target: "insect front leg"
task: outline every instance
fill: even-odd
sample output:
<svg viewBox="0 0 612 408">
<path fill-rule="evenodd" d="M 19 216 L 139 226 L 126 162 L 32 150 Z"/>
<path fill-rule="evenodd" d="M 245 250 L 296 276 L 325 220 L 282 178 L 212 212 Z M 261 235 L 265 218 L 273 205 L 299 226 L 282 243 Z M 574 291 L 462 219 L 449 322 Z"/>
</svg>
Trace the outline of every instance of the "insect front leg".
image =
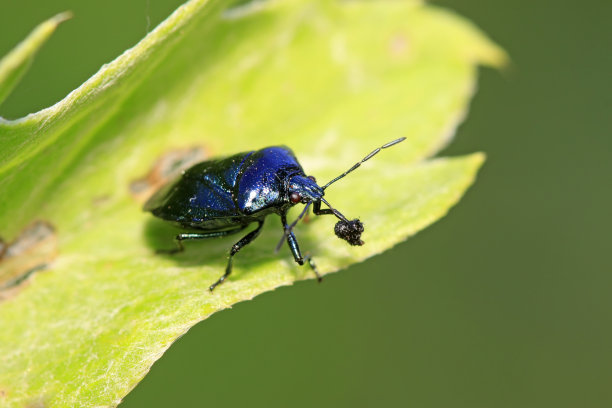
<svg viewBox="0 0 612 408">
<path fill-rule="evenodd" d="M 314 272 L 319 282 L 322 282 L 322 277 L 319 273 L 315 263 L 310 255 L 308 255 L 304 258 L 301 253 L 297 239 L 292 231 L 287 235 L 287 243 L 294 257 L 295 262 L 300 265 L 304 265 L 304 260 L 306 260 L 311 268 Z M 289 227 L 287 224 L 286 215 L 282 213 L 281 219 L 285 232 Z"/>
<path fill-rule="evenodd" d="M 321 201 L 315 201 L 313 205 L 313 213 L 316 215 L 327 215 L 332 214 L 333 216 L 334 212 L 330 209 L 321 209 Z"/>
<path fill-rule="evenodd" d="M 265 221 L 261 220 L 263 221 L 258 221 L 258 227 L 254 230 L 249 233 L 236 243 L 232 247 L 230 251 L 228 263 L 224 275 L 220 277 L 217 281 L 210 286 L 209 289 L 212 292 L 215 288 L 217 286 L 225 281 L 227 277 L 231 274 L 232 270 L 232 266 L 233 256 L 238 252 L 245 246 L 254 240 L 259 234 Z"/>
<path fill-rule="evenodd" d="M 318 283 L 322 282 L 323 279 L 321 275 L 319 274 L 318 269 L 311 255 L 307 253 L 305 257 L 305 259 L 308 263 L 311 268 L 314 272 L 317 278 Z"/>
<path fill-rule="evenodd" d="M 223 231 L 219 231 L 204 233 L 182 233 L 175 236 L 175 242 L 178 248 L 168 249 L 160 249 L 156 250 L 156 253 L 167 254 L 174 254 L 179 253 L 184 251 L 184 246 L 181 241 L 188 240 L 195 240 L 211 238 L 221 237 L 235 233 L 247 227 L 246 226 L 242 226 L 239 228 Z"/>
</svg>

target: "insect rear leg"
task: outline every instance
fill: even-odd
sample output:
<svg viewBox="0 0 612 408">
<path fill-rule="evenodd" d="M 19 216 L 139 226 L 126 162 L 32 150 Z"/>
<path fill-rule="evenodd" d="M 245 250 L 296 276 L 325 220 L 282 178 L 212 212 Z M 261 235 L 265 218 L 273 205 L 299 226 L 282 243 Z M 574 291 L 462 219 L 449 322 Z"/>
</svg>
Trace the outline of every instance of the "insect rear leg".
<svg viewBox="0 0 612 408">
<path fill-rule="evenodd" d="M 232 246 L 230 251 L 228 263 L 224 275 L 220 277 L 217 281 L 210 286 L 209 289 L 212 292 L 215 288 L 217 286 L 225 281 L 227 277 L 231 274 L 232 268 L 233 256 L 238 252 L 245 246 L 254 240 L 259 234 L 265 221 L 261 220 L 263 221 L 258 221 L 258 227 L 254 230 L 249 233 Z"/>
<path fill-rule="evenodd" d="M 306 260 L 311 268 L 314 272 L 319 282 L 323 281 L 322 280 L 322 276 L 319 274 L 318 269 L 311 256 L 307 253 L 306 257 L 302 257 L 297 239 L 292 231 L 287 236 L 287 243 L 294 257 L 295 262 L 300 265 L 304 265 L 304 260 Z M 287 224 L 286 215 L 282 213 L 281 219 L 283 226 L 286 231 L 289 227 Z"/>
<path fill-rule="evenodd" d="M 156 250 L 156 253 L 169 254 L 174 254 L 179 253 L 184 251 L 184 246 L 181 241 L 188 240 L 195 240 L 211 238 L 221 237 L 235 233 L 247 227 L 246 226 L 242 226 L 239 228 L 229 230 L 204 233 L 182 233 L 175 236 L 175 242 L 178 248 L 168 249 L 160 249 Z"/>
</svg>

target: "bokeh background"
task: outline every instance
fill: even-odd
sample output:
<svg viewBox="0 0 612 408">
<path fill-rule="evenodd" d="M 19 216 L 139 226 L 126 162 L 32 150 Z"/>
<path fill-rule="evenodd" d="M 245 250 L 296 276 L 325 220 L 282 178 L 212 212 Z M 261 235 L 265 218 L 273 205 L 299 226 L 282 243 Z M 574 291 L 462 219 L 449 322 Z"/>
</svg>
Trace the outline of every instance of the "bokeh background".
<svg viewBox="0 0 612 408">
<path fill-rule="evenodd" d="M 434 4 L 452 9 L 475 22 L 508 51 L 514 63 L 504 72 L 482 70 L 477 94 L 466 122 L 460 127 L 455 142 L 441 155 L 456 155 L 485 150 L 489 158 L 476 184 L 446 218 L 389 252 L 326 278 L 321 286 L 310 280 L 265 295 L 210 317 L 176 342 L 121 406 L 126 408 L 167 406 L 334 407 L 396 406 L 434 407 L 612 407 L 612 31 L 612 1 L 520 0 L 509 1 L 437 0 Z M 38 23 L 60 11 L 72 10 L 76 17 L 62 26 L 43 49 L 19 87 L 0 108 L 0 115 L 11 119 L 53 104 L 140 38 L 179 5 L 181 0 L 19 0 L 0 0 L 0 54 L 5 54 Z"/>
</svg>

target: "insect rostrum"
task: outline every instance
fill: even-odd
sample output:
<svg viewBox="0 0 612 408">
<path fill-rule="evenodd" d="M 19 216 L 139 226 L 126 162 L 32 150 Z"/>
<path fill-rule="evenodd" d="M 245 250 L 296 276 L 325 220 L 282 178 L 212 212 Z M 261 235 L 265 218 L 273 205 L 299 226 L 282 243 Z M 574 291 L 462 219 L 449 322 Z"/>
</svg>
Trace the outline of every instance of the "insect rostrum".
<svg viewBox="0 0 612 408">
<path fill-rule="evenodd" d="M 153 215 L 189 231 L 175 236 L 177 247 L 171 250 L 163 250 L 158 252 L 174 253 L 184 251 L 182 241 L 226 236 L 241 231 L 254 222 L 258 227 L 244 236 L 231 247 L 227 266 L 224 274 L 209 287 L 211 291 L 228 277 L 232 270 L 233 256 L 258 236 L 267 216 L 271 214 L 280 214 L 284 232 L 279 247 L 285 239 L 296 262 L 302 266 L 306 260 L 319 279 L 321 278 L 311 257 L 302 256 L 293 228 L 306 213 L 311 205 L 315 215 L 334 214 L 339 220 L 335 227 L 335 235 L 353 245 L 364 245 L 360 235 L 364 231 L 363 224 L 357 219 L 349 220 L 324 199 L 325 189 L 354 170 L 381 150 L 399 143 L 406 138 L 400 138 L 377 148 L 348 170 L 321 187 L 313 176 L 307 176 L 291 149 L 283 146 L 269 147 L 259 150 L 239 153 L 229 157 L 204 161 L 188 169 L 176 180 L 162 187 L 145 203 L 144 210 L 150 211 Z M 288 225 L 286 216 L 289 209 L 300 202 L 307 205 L 292 225 Z M 321 208 L 323 203 L 329 208 Z"/>
</svg>

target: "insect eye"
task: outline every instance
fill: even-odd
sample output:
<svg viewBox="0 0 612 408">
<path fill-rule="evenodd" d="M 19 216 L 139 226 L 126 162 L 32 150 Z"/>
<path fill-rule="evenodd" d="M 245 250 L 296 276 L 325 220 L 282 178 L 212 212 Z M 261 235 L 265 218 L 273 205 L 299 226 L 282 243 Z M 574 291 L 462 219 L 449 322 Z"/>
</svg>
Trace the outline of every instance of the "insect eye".
<svg viewBox="0 0 612 408">
<path fill-rule="evenodd" d="M 309 179 L 314 182 L 316 183 L 316 180 L 314 176 L 308 176 L 308 180 Z"/>
<path fill-rule="evenodd" d="M 289 198 L 291 202 L 295 204 L 295 203 L 299 203 L 301 201 L 301 197 L 299 193 L 295 192 L 292 192 Z"/>
</svg>

